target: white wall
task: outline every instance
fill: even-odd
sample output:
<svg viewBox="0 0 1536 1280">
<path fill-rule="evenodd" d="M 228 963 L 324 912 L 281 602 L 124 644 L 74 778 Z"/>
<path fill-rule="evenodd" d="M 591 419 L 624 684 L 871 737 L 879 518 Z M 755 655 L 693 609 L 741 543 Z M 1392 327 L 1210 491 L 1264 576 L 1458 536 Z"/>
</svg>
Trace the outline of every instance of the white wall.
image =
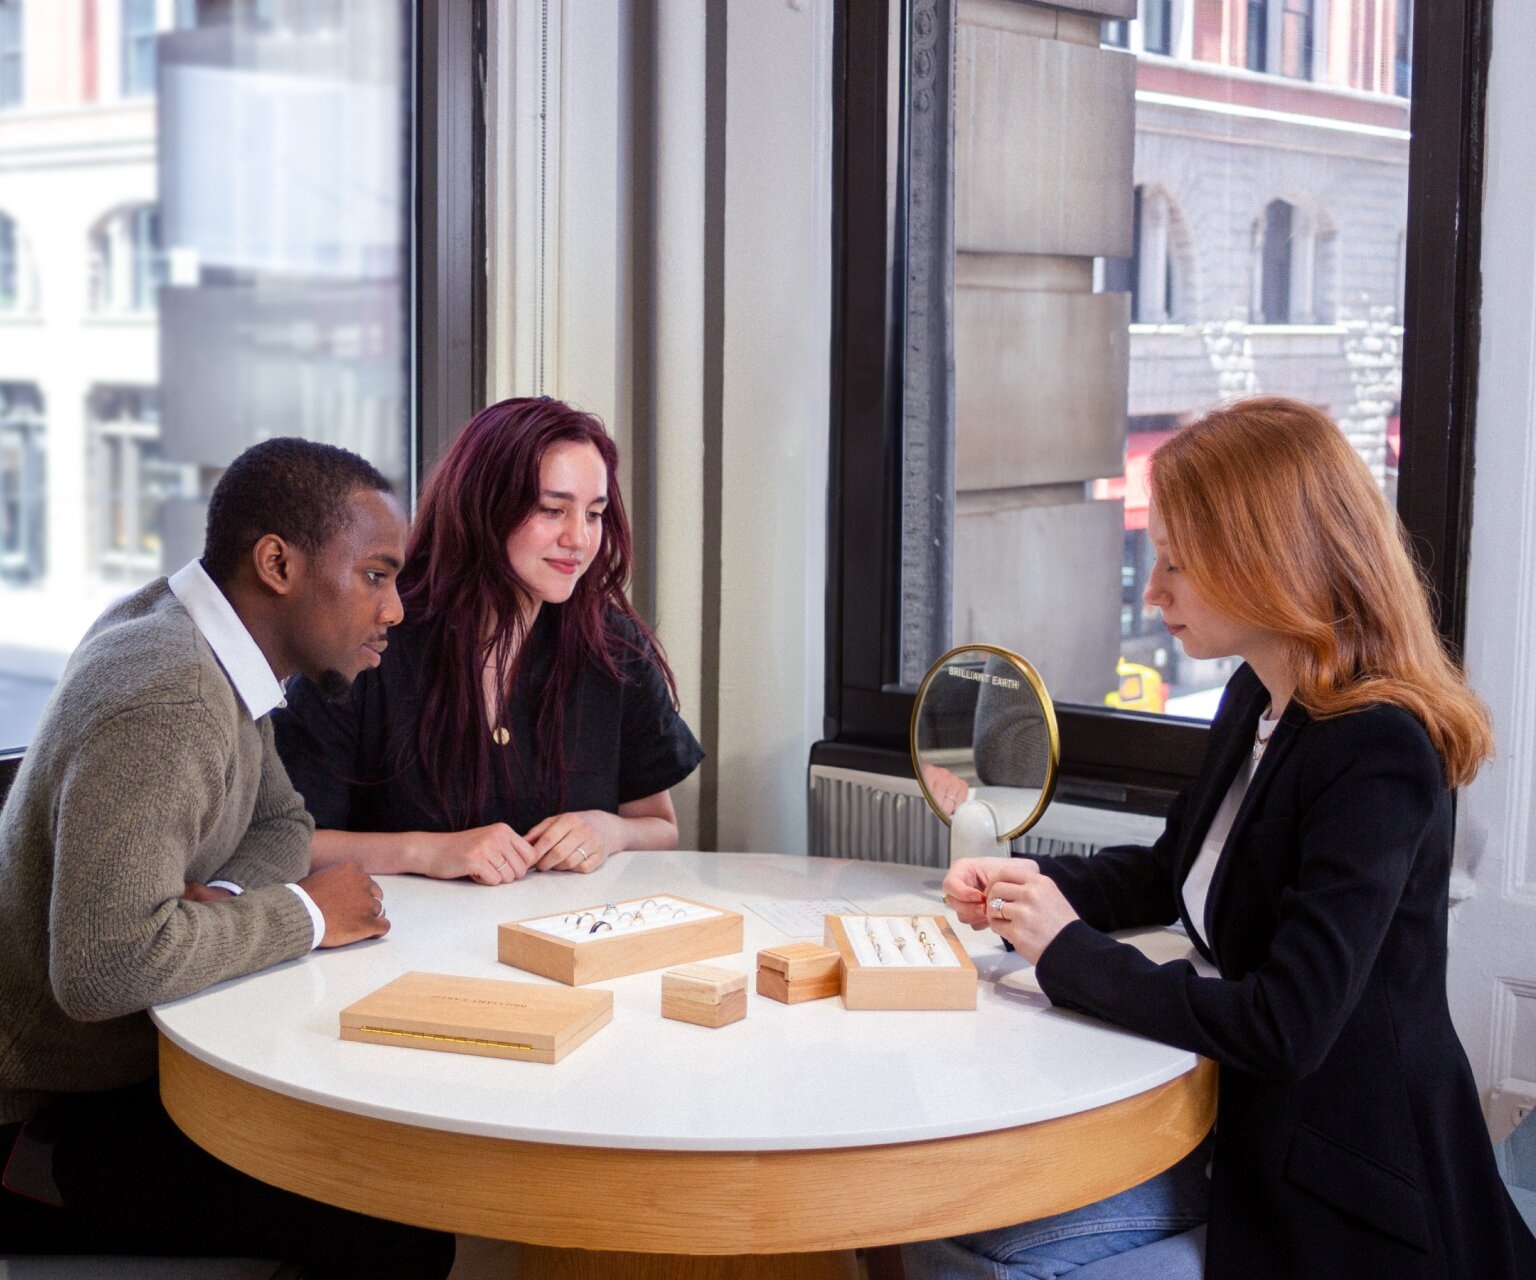
<svg viewBox="0 0 1536 1280">
<path fill-rule="evenodd" d="M 629 7 L 604 0 L 562 0 L 497 10 L 491 128 L 492 396 L 551 393 L 603 415 L 623 448 L 634 446 L 632 360 L 651 360 L 656 493 L 626 495 L 632 511 L 645 505 L 654 512 L 652 562 L 659 634 L 677 674 L 683 712 L 711 753 L 702 773 L 676 792 L 683 843 L 731 850 L 805 852 L 807 753 L 821 731 L 824 697 L 826 499 L 830 381 L 831 6 L 828 0 L 732 0 L 725 6 L 724 280 L 706 280 L 705 133 L 708 116 L 705 6 L 698 0 L 669 0 L 658 8 L 651 51 L 631 47 L 646 35 Z M 630 168 L 627 108 L 634 66 L 654 57 L 655 161 Z M 628 286 L 636 201 L 652 201 L 657 288 L 638 324 Z M 720 413 L 715 418 L 705 386 L 705 350 L 721 357 Z M 704 332 L 704 299 L 710 286 L 723 288 L 723 332 Z M 709 598 L 704 562 L 720 560 L 718 596 Z M 719 505 L 718 534 L 705 521 L 706 499 Z"/>
<path fill-rule="evenodd" d="M 1536 219 L 1536 168 L 1530 163 L 1529 122 L 1536 114 L 1536 80 L 1529 75 L 1526 53 L 1536 45 L 1536 8 L 1526 0 L 1494 0 L 1482 255 L 1483 300 L 1466 660 L 1471 682 L 1493 711 L 1499 756 L 1460 797 L 1456 858 L 1469 896 L 1455 909 L 1451 937 L 1451 1000 L 1453 1012 L 1482 1090 L 1505 1083 L 1536 1092 L 1536 852 L 1532 852 L 1536 783 Z"/>
</svg>

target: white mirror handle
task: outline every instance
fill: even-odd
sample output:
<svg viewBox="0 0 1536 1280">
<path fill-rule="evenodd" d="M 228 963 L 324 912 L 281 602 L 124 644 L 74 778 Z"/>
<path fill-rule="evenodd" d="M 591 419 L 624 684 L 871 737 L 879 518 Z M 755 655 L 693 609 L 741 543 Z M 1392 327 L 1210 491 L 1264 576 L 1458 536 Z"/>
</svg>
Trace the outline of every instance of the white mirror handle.
<svg viewBox="0 0 1536 1280">
<path fill-rule="evenodd" d="M 999 826 L 996 813 L 986 801 L 972 798 L 960 805 L 951 816 L 949 831 L 949 860 L 952 866 L 958 859 L 998 856 Z"/>
</svg>

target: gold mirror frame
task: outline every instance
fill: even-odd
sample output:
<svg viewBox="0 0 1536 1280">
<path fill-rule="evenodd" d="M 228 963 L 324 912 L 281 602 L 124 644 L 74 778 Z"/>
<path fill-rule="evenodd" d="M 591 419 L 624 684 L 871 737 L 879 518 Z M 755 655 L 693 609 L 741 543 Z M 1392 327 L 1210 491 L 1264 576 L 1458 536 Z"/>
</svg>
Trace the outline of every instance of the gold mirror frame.
<svg viewBox="0 0 1536 1280">
<path fill-rule="evenodd" d="M 1052 799 L 1059 774 L 1060 754 L 1059 730 L 1052 700 L 1039 673 L 1024 657 L 1000 646 L 974 643 L 958 646 L 941 655 L 930 667 L 920 684 L 913 707 L 909 728 L 909 748 L 914 774 L 927 804 L 946 826 L 951 826 L 951 818 L 935 799 L 926 782 L 918 747 L 919 717 L 931 683 L 951 663 L 963 654 L 984 653 L 1004 660 L 1024 679 L 1039 703 L 1048 735 L 1049 755 L 1045 781 L 1034 808 L 1017 828 L 998 835 L 998 844 L 1010 843 L 1037 823 Z"/>
</svg>

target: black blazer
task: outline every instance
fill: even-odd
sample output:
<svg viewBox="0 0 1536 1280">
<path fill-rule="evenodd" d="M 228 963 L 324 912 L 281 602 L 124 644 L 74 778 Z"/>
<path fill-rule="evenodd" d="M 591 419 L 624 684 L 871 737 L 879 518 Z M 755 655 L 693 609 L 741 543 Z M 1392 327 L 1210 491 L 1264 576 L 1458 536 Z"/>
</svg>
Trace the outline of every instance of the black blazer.
<svg viewBox="0 0 1536 1280">
<path fill-rule="evenodd" d="M 1274 732 L 1237 816 L 1209 891 L 1205 953 L 1222 976 L 1201 978 L 1187 961 L 1158 965 L 1103 932 L 1185 920 L 1180 886 L 1253 738 L 1268 693 L 1246 665 L 1232 679 L 1214 724 L 1201 773 L 1171 808 L 1165 832 L 1151 848 L 1116 846 L 1091 856 L 1039 860 L 1082 918 L 1061 932 L 1040 958 L 1037 977 L 1051 1000 L 1216 1060 L 1220 1078 L 1206 1272 L 1208 1279 L 1481 1280 L 1536 1276 L 1536 1242 L 1520 1220 L 1497 1174 L 1470 1066 L 1451 1025 L 1445 983 L 1452 810 L 1438 759 L 1417 719 L 1387 704 L 1316 722 L 1293 703 Z"/>
</svg>

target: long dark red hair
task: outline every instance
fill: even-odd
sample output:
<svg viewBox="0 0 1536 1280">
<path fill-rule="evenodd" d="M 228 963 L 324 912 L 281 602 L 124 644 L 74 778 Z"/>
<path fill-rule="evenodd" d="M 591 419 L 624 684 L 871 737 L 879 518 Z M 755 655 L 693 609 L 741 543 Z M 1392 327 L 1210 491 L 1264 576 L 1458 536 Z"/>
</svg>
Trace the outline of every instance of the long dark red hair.
<svg viewBox="0 0 1536 1280">
<path fill-rule="evenodd" d="M 676 700 L 675 682 L 659 646 L 626 598 L 633 544 L 617 476 L 618 449 L 598 418 L 550 398 L 515 398 L 485 407 L 470 421 L 429 476 L 420 500 L 398 584 L 408 620 L 423 628 L 423 698 L 414 743 L 444 823 L 460 829 L 477 823 L 490 794 L 494 768 L 531 770 L 539 789 L 563 802 L 565 712 L 578 672 L 588 663 L 619 680 L 623 659 L 638 656 L 657 664 Z M 510 697 L 528 630 L 528 612 L 536 597 L 511 567 L 506 548 L 509 537 L 538 507 L 542 460 L 551 447 L 562 442 L 588 443 L 598 450 L 607 471 L 608 496 L 599 547 L 566 603 L 541 605 L 556 616 L 552 670 L 540 689 L 534 719 L 539 734 L 533 744 L 512 743 L 492 754 L 481 672 L 491 657 L 501 674 L 500 705 Z M 620 616 L 633 623 L 633 634 L 617 623 Z"/>
</svg>

